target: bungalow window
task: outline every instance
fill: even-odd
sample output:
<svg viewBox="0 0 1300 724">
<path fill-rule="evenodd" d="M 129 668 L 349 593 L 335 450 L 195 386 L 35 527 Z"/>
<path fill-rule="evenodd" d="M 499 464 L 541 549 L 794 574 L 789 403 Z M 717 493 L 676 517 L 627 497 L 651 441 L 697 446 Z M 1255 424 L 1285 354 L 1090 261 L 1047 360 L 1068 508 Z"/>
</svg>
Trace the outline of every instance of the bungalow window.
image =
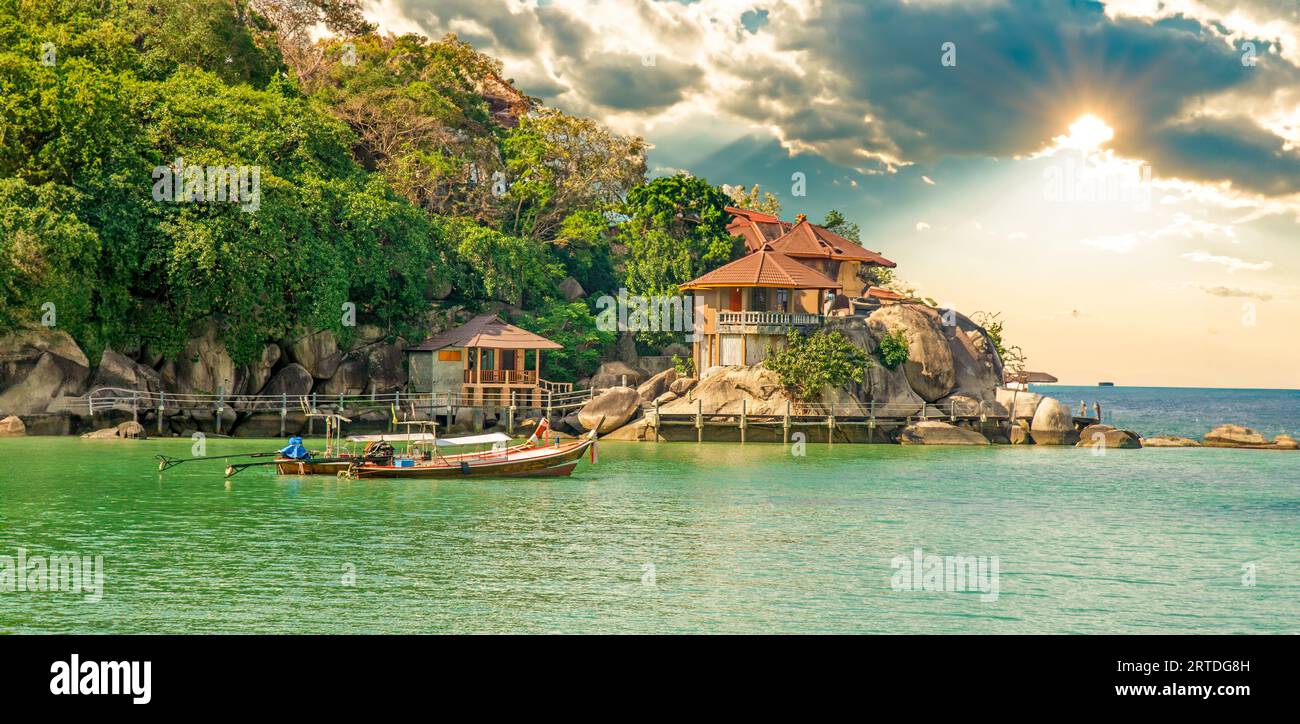
<svg viewBox="0 0 1300 724">
<path fill-rule="evenodd" d="M 438 360 L 445 362 L 457 362 L 462 361 L 462 350 L 438 350 Z"/>
<path fill-rule="evenodd" d="M 751 295 L 751 309 L 755 311 L 768 311 L 768 305 L 767 290 L 763 288 L 752 288 Z"/>
<path fill-rule="evenodd" d="M 786 289 L 778 289 L 776 292 L 776 307 L 774 311 L 785 312 L 789 312 L 789 291 Z"/>
</svg>

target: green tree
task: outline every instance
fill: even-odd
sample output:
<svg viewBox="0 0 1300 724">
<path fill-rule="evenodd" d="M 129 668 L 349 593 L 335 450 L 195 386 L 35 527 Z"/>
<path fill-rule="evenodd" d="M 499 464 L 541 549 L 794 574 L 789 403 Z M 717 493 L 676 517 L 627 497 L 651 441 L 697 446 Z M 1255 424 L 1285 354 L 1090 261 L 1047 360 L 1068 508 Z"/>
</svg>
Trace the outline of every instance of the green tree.
<svg viewBox="0 0 1300 724">
<path fill-rule="evenodd" d="M 768 347 L 765 366 L 777 373 L 783 386 L 801 398 L 816 397 L 827 386 L 838 387 L 851 382 L 862 382 L 868 360 L 863 350 L 853 343 L 839 331 L 819 329 L 810 336 L 805 336 L 796 331 L 789 333 L 785 348 Z"/>
<path fill-rule="evenodd" d="M 753 210 L 779 217 L 782 209 L 780 201 L 773 192 L 763 192 L 759 184 L 754 184 L 752 188 L 748 189 L 742 184 L 737 186 L 726 185 L 722 187 L 723 192 L 731 199 L 732 205 L 745 209 Z"/>
<path fill-rule="evenodd" d="M 599 329 L 589 306 L 582 300 L 567 302 L 552 299 L 538 311 L 524 315 L 518 322 L 521 327 L 548 338 L 564 347 L 559 350 L 547 350 L 542 357 L 543 377 L 550 380 L 572 382 L 592 374 L 598 366 L 601 355 L 613 345 L 615 333 Z"/>
</svg>

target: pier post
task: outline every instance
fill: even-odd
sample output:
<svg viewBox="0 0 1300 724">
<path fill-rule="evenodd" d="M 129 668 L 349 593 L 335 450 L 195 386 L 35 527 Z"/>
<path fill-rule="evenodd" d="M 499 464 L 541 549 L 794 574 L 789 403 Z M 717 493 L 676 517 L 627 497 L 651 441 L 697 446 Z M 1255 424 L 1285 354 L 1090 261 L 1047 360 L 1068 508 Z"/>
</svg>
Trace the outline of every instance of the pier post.
<svg viewBox="0 0 1300 724">
<path fill-rule="evenodd" d="M 833 436 L 835 421 L 833 404 L 827 417 L 828 440 L 828 444 L 833 444 Z"/>
<path fill-rule="evenodd" d="M 654 442 L 659 442 L 661 426 L 660 423 L 660 409 L 661 403 L 657 398 L 653 403 L 654 419 L 653 427 L 654 429 Z"/>
<path fill-rule="evenodd" d="M 874 431 L 876 424 L 875 401 L 873 400 L 869 405 L 868 436 L 868 443 L 874 443 Z"/>
<path fill-rule="evenodd" d="M 224 386 L 219 386 L 219 398 L 214 421 L 214 430 L 217 434 L 221 434 L 221 423 L 224 412 Z"/>
<path fill-rule="evenodd" d="M 132 401 L 132 406 L 133 422 L 138 423 L 138 392 L 133 392 Z"/>
<path fill-rule="evenodd" d="M 507 411 L 507 433 L 513 436 L 515 427 L 516 405 L 516 393 L 512 390 L 511 395 L 510 404 Z"/>
<path fill-rule="evenodd" d="M 285 435 L 287 408 L 287 393 L 282 393 L 282 398 L 281 402 L 280 415 L 279 435 L 282 439 Z"/>
<path fill-rule="evenodd" d="M 746 440 L 747 416 L 747 400 L 742 398 L 742 407 L 740 421 L 740 440 L 743 445 Z"/>
<path fill-rule="evenodd" d="M 159 403 L 157 409 L 157 434 L 162 435 L 163 420 L 165 407 L 165 390 L 159 394 Z"/>
<path fill-rule="evenodd" d="M 317 412 L 317 394 L 313 392 L 311 395 L 311 399 L 310 412 L 314 414 Z M 308 416 L 308 435 L 311 436 L 314 434 L 314 417 Z"/>
<path fill-rule="evenodd" d="M 695 424 L 697 431 L 697 442 L 702 442 L 703 427 L 702 412 L 702 398 L 697 398 L 697 410 L 695 420 Z"/>
<path fill-rule="evenodd" d="M 783 444 L 789 445 L 789 440 L 791 424 L 791 402 L 787 399 L 783 421 Z"/>
</svg>

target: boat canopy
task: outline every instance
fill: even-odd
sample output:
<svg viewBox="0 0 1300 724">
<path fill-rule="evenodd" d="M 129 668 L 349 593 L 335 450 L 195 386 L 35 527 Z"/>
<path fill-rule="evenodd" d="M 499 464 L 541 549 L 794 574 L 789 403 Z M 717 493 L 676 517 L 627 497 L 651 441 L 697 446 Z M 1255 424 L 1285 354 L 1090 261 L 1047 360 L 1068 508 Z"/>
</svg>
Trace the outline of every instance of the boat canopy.
<svg viewBox="0 0 1300 724">
<path fill-rule="evenodd" d="M 417 433 L 354 435 L 347 438 L 350 442 L 370 442 L 377 441 L 400 442 L 434 442 L 440 446 L 449 446 L 483 444 L 502 442 L 510 442 L 512 438 L 504 433 L 497 432 L 471 436 L 445 438 L 438 438 L 432 433 Z"/>
</svg>

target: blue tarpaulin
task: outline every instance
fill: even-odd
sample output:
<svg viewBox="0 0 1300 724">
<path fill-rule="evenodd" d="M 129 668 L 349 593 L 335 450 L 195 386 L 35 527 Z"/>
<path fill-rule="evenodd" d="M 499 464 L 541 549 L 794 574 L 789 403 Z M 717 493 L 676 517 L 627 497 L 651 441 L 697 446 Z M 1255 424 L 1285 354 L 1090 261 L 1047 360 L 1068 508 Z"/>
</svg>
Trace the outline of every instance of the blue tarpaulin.
<svg viewBox="0 0 1300 724">
<path fill-rule="evenodd" d="M 298 436 L 294 436 L 289 439 L 289 444 L 280 450 L 280 454 L 287 458 L 295 460 L 309 460 L 310 454 L 304 446 L 302 437 Z"/>
</svg>

